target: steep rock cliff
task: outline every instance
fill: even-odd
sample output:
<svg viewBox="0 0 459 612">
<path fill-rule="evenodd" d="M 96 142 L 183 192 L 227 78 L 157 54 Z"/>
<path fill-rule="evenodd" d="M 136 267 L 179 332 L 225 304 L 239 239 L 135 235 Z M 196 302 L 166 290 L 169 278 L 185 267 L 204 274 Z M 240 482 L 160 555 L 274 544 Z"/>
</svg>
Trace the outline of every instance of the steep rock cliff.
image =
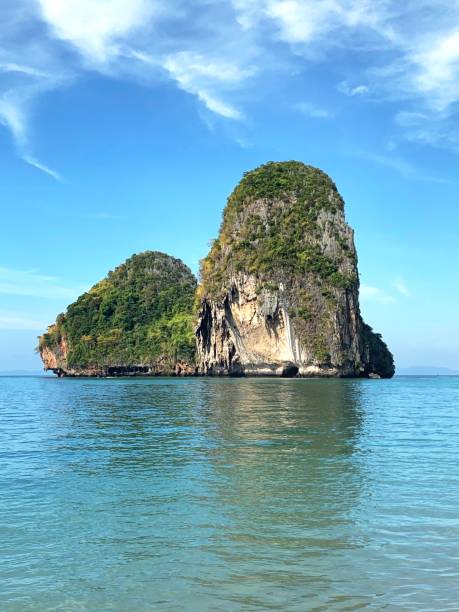
<svg viewBox="0 0 459 612">
<path fill-rule="evenodd" d="M 197 331 L 197 362 L 200 373 L 218 375 L 342 376 L 391 377 L 394 372 L 393 358 L 384 342 L 362 320 L 359 308 L 359 284 L 356 253 L 352 229 L 345 223 L 344 203 L 331 179 L 320 170 L 297 162 L 267 164 L 245 175 L 228 200 L 218 238 L 214 242 L 208 255 L 201 263 L 201 283 L 198 289 L 201 306 Z"/>
<path fill-rule="evenodd" d="M 39 350 L 45 370 L 51 370 L 60 376 L 174 375 L 195 374 L 194 357 L 195 349 L 193 304 L 195 296 L 196 281 L 190 270 L 179 260 L 159 252 L 147 252 L 133 256 L 70 305 L 65 313 L 58 316 L 56 321 L 39 339 Z"/>
</svg>

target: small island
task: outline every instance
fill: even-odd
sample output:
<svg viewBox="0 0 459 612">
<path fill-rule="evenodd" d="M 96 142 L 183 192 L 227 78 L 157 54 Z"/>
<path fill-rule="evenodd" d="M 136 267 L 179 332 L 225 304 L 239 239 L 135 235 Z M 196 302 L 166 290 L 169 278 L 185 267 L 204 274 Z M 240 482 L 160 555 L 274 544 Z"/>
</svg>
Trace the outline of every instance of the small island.
<svg viewBox="0 0 459 612">
<path fill-rule="evenodd" d="M 74 302 L 39 339 L 38 348 L 46 370 L 51 370 L 59 376 L 106 376 L 195 374 L 194 302 L 197 282 L 190 269 L 180 260 L 159 252 L 145 252 L 131 257 Z"/>
<path fill-rule="evenodd" d="M 159 252 L 147 252 L 133 256 L 71 305 L 39 339 L 38 348 L 46 370 L 52 370 L 59 376 L 193 375 L 390 378 L 394 373 L 393 357 L 383 340 L 362 320 L 359 307 L 359 281 L 353 231 L 345 221 L 343 201 L 332 180 L 321 170 L 297 161 L 268 163 L 246 174 L 229 197 L 219 234 L 201 265 L 199 284 L 187 266 L 179 260 Z"/>
</svg>

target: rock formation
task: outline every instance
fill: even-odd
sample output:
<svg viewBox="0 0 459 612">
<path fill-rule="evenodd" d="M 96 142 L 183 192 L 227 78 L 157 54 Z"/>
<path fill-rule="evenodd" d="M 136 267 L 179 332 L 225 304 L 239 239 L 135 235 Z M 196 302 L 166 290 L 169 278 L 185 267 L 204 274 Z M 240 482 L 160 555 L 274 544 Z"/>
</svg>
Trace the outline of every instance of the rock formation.
<svg viewBox="0 0 459 612">
<path fill-rule="evenodd" d="M 196 280 L 189 269 L 179 260 L 159 252 L 146 252 L 133 256 L 70 305 L 65 313 L 58 316 L 56 321 L 39 339 L 38 349 L 46 370 L 51 370 L 60 376 L 176 375 L 196 375 L 194 360 L 195 349 L 193 304 L 195 298 Z"/>
<path fill-rule="evenodd" d="M 393 357 L 381 337 L 362 321 L 359 308 L 359 282 L 353 232 L 345 222 L 343 201 L 331 179 L 318 169 L 294 161 L 266 164 L 246 174 L 227 201 L 219 234 L 208 255 L 201 263 L 201 283 L 196 290 L 196 280 L 189 269 L 179 260 L 159 252 L 150 252 L 134 255 L 72 304 L 39 339 L 39 350 L 45 369 L 62 376 L 180 375 L 257 375 L 358 377 L 391 377 L 394 373 Z M 200 307 L 196 326 L 195 296 Z"/>
<path fill-rule="evenodd" d="M 211 375 L 254 375 L 368 377 L 391 377 L 394 373 L 393 358 L 384 342 L 363 322 L 359 308 L 359 282 L 353 232 L 345 222 L 343 201 L 331 179 L 320 170 L 297 162 L 267 163 L 245 175 L 228 200 L 218 238 L 214 241 L 208 256 L 201 262 L 201 283 L 198 289 L 201 306 L 197 331 L 197 363 L 200 373 Z"/>
</svg>

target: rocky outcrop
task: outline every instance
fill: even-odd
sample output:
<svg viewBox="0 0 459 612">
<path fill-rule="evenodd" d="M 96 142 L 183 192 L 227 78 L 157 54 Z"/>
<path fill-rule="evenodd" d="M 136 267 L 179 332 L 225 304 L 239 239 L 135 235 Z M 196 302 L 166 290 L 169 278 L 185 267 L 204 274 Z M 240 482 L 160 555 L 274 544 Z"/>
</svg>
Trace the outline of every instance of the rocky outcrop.
<svg viewBox="0 0 459 612">
<path fill-rule="evenodd" d="M 296 162 L 268 163 L 245 175 L 228 200 L 219 234 L 208 255 L 201 263 L 201 284 L 196 288 L 196 280 L 189 269 L 179 260 L 159 252 L 146 252 L 133 256 L 75 301 L 39 339 L 38 349 L 45 368 L 61 376 L 182 376 L 201 375 L 260 376 L 391 377 L 394 373 L 393 357 L 381 337 L 362 321 L 359 306 L 359 281 L 353 231 L 345 221 L 343 201 L 331 179 L 318 169 Z M 200 305 L 196 331 L 195 299 Z"/>
<path fill-rule="evenodd" d="M 179 260 L 159 252 L 146 252 L 130 258 L 72 304 L 40 338 L 38 348 L 45 370 L 50 370 L 59 376 L 92 376 L 96 377 L 117 376 L 183 376 L 196 375 L 196 367 L 194 363 L 195 343 L 193 329 L 196 280 L 189 269 Z"/>
<path fill-rule="evenodd" d="M 138 364 L 133 364 L 69 366 L 67 355 L 67 344 L 64 338 L 60 344 L 51 349 L 46 346 L 39 350 L 45 371 L 51 371 L 59 377 L 124 377 L 147 376 L 196 376 L 198 372 L 194 362 L 183 361 L 181 360 L 173 361 L 168 359 L 160 358 L 150 365 Z"/>
<path fill-rule="evenodd" d="M 391 377 L 394 373 L 393 358 L 383 341 L 362 320 L 359 308 L 357 258 L 351 228 L 345 223 L 343 202 L 331 180 L 319 170 L 297 162 L 268 164 L 246 175 L 228 200 L 219 236 L 201 267 L 201 307 L 197 332 L 197 363 L 201 374 L 218 375 L 333 376 L 338 377 Z"/>
</svg>

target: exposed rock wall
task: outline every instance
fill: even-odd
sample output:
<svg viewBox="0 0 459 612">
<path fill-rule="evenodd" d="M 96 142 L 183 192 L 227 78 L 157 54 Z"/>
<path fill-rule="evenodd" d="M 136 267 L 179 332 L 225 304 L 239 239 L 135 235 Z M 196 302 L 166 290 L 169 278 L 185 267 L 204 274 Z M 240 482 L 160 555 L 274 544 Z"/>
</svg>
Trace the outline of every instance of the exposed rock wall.
<svg viewBox="0 0 459 612">
<path fill-rule="evenodd" d="M 363 323 L 359 310 L 357 258 L 351 228 L 345 223 L 343 202 L 329 178 L 318 170 L 297 163 L 271 164 L 248 174 L 229 199 L 220 234 L 202 265 L 201 306 L 197 331 L 197 360 L 200 373 L 214 375 L 247 375 L 369 377 L 391 377 L 394 372 L 392 356 L 378 335 Z M 271 183 L 273 169 L 275 179 L 288 172 L 286 191 L 279 197 L 258 197 L 257 188 L 267 175 Z M 288 190 L 291 173 L 298 173 L 301 178 L 294 183 L 294 189 Z M 296 231 L 303 222 L 304 231 Z"/>
<path fill-rule="evenodd" d="M 60 342 L 52 347 L 44 346 L 40 347 L 40 356 L 42 360 L 45 371 L 52 371 L 60 376 L 63 375 L 68 366 L 67 363 L 67 343 L 62 338 Z"/>
</svg>

